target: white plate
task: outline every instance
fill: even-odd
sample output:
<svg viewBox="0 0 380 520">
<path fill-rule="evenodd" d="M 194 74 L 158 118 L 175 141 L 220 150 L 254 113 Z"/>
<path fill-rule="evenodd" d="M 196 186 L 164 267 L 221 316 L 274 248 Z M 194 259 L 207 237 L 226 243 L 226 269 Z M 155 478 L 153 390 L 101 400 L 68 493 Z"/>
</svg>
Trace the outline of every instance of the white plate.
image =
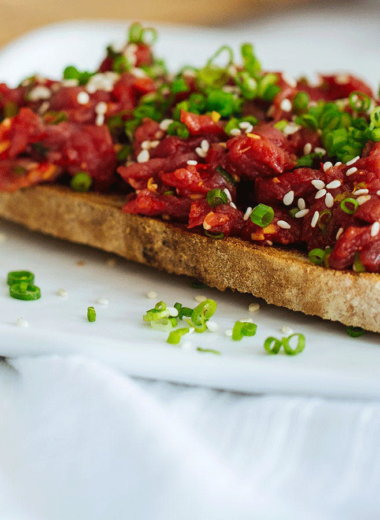
<svg viewBox="0 0 380 520">
<path fill-rule="evenodd" d="M 80 353 L 99 359 L 132 375 L 251 392 L 280 392 L 352 397 L 380 397 L 380 358 L 379 335 L 367 333 L 357 340 L 348 337 L 343 326 L 263 304 L 253 316 L 248 314 L 248 304 L 255 300 L 250 296 L 207 289 L 192 289 L 187 279 L 168 275 L 118 259 L 115 268 L 107 265 L 108 254 L 88 248 L 70 244 L 29 232 L 1 220 L 0 231 L 8 237 L 0 246 L 0 355 L 9 356 L 48 353 Z M 57 76 L 67 62 L 90 68 L 98 62 L 105 43 L 122 39 L 126 24 L 75 23 L 49 27 L 26 36 L 5 49 L 0 56 L 1 77 L 16 82 L 37 70 Z M 165 341 L 167 334 L 154 331 L 142 322 L 142 314 L 156 302 L 146 298 L 146 292 L 155 290 L 161 299 L 172 305 L 177 301 L 189 306 L 195 306 L 194 296 L 203 294 L 216 300 L 219 304 L 215 319 L 221 328 L 219 332 L 188 336 L 194 348 L 188 349 L 167 345 Z M 185 62 L 200 61 L 220 44 L 231 39 L 231 33 L 207 32 L 196 29 L 164 28 L 161 32 L 160 53 L 171 57 L 172 66 Z M 297 357 L 267 356 L 263 349 L 263 340 L 270 335 L 281 337 L 280 329 L 283 324 L 305 334 L 308 342 L 305 351 Z M 36 274 L 36 281 L 43 291 L 42 299 L 35 302 L 23 302 L 10 299 L 5 281 L 7 271 L 27 268 Z M 235 320 L 252 317 L 258 325 L 257 336 L 234 343 L 223 331 L 232 327 Z M 97 307 L 96 323 L 88 323 L 85 310 L 91 305 Z M 196 346 L 220 350 L 221 356 L 196 352 Z M 16 327 L 15 322 L 20 315 L 30 323 L 27 329 Z M 276 51 L 264 45 L 266 33 L 262 32 L 260 41 L 268 57 Z M 65 301 L 56 294 L 61 287 L 69 291 L 69 298 Z M 95 302 L 100 297 L 108 298 L 110 305 L 103 307 Z M 240 39 L 248 39 L 243 30 Z M 77 261 L 85 261 L 84 265 L 78 266 Z M 195 48 L 197 56 L 192 59 Z"/>
</svg>

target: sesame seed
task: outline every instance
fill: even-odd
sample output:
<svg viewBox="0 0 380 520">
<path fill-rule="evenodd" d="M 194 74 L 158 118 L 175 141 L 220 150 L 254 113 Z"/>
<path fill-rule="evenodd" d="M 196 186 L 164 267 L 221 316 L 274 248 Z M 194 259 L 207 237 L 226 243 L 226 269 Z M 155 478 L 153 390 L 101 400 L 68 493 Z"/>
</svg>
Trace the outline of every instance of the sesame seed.
<svg viewBox="0 0 380 520">
<path fill-rule="evenodd" d="M 300 210 L 304 210 L 306 207 L 305 200 L 302 198 L 301 197 L 298 201 L 298 207 Z"/>
<path fill-rule="evenodd" d="M 365 203 L 366 202 L 371 199 L 371 196 L 369 195 L 365 195 L 361 196 L 356 199 L 359 205 L 361 205 Z"/>
<path fill-rule="evenodd" d="M 148 140 L 144 141 L 141 144 L 141 148 L 146 150 L 150 149 L 150 141 L 146 141 Z"/>
<path fill-rule="evenodd" d="M 324 148 L 320 147 L 315 147 L 315 150 L 314 148 L 315 153 L 321 154 L 324 155 L 326 154 L 326 150 Z"/>
<path fill-rule="evenodd" d="M 342 165 L 342 162 L 338 161 L 339 162 L 336 162 L 334 166 L 336 167 Z"/>
<path fill-rule="evenodd" d="M 201 303 L 205 301 L 206 299 L 207 301 L 207 297 L 203 295 L 198 295 L 194 297 L 195 298 L 193 299 L 199 303 Z"/>
<path fill-rule="evenodd" d="M 329 189 L 334 189 L 339 187 L 341 185 L 341 181 L 339 180 L 335 180 L 331 182 L 325 187 Z"/>
<path fill-rule="evenodd" d="M 149 161 L 150 157 L 148 150 L 143 150 L 138 154 L 137 158 L 137 162 L 139 163 L 143 163 Z"/>
<path fill-rule="evenodd" d="M 58 296 L 60 296 L 62 298 L 68 298 L 68 292 L 62 288 L 60 288 L 57 292 Z"/>
<path fill-rule="evenodd" d="M 282 76 L 282 78 L 290 87 L 295 88 L 296 88 L 297 84 L 297 81 L 291 76 L 287 73 L 283 73 Z"/>
<path fill-rule="evenodd" d="M 204 139 L 201 143 L 201 147 L 203 151 L 208 152 L 210 146 L 208 141 Z"/>
<path fill-rule="evenodd" d="M 301 128 L 300 126 L 293 122 L 289 122 L 284 129 L 283 132 L 284 135 L 287 136 L 291 135 L 295 133 Z"/>
<path fill-rule="evenodd" d="M 237 209 L 236 205 L 232 202 L 230 202 L 230 206 L 235 209 Z"/>
<path fill-rule="evenodd" d="M 149 291 L 146 296 L 148 297 L 146 298 L 152 299 L 156 299 L 158 296 L 157 292 L 153 291 Z"/>
<path fill-rule="evenodd" d="M 248 220 L 252 212 L 252 208 L 250 207 L 249 206 L 246 210 L 246 211 L 243 217 L 243 220 L 246 221 Z"/>
<path fill-rule="evenodd" d="M 174 307 L 167 307 L 167 309 L 165 309 L 169 312 L 169 316 L 172 317 L 177 317 L 178 315 L 178 310 Z"/>
<path fill-rule="evenodd" d="M 150 144 L 150 148 L 156 148 L 160 143 L 160 141 L 158 140 L 153 140 L 155 141 L 151 141 Z"/>
<path fill-rule="evenodd" d="M 338 231 L 336 235 L 336 240 L 338 240 L 342 234 L 344 230 L 342 227 L 338 230 Z"/>
<path fill-rule="evenodd" d="M 369 193 L 369 190 L 367 189 L 360 189 L 358 190 L 354 193 L 356 196 L 365 195 Z"/>
<path fill-rule="evenodd" d="M 334 165 L 329 161 L 323 164 L 323 168 L 324 172 L 326 172 Z"/>
<path fill-rule="evenodd" d="M 292 104 L 290 100 L 286 98 L 281 101 L 280 106 L 281 109 L 286 112 L 290 112 L 292 109 Z"/>
<path fill-rule="evenodd" d="M 294 199 L 294 192 L 295 191 L 291 190 L 284 195 L 283 200 L 284 205 L 288 206 L 292 204 Z"/>
<path fill-rule="evenodd" d="M 248 308 L 248 311 L 252 313 L 258 311 L 260 309 L 260 305 L 257 303 L 251 303 Z"/>
<path fill-rule="evenodd" d="M 195 150 L 195 151 L 199 157 L 204 158 L 206 157 L 206 153 L 202 148 L 198 147 Z"/>
<path fill-rule="evenodd" d="M 354 167 L 350 168 L 350 169 L 346 171 L 346 176 L 349 176 L 357 172 L 359 170 L 355 167 Z"/>
<path fill-rule="evenodd" d="M 204 219 L 203 224 L 203 228 L 207 230 L 211 229 L 212 226 L 211 225 L 207 223 L 206 219 Z"/>
<path fill-rule="evenodd" d="M 225 330 L 225 335 L 228 337 L 232 337 L 232 333 L 233 333 L 232 329 L 229 329 Z"/>
<path fill-rule="evenodd" d="M 246 129 L 250 127 L 251 125 L 252 127 L 251 123 L 250 123 L 246 121 L 242 121 L 244 122 L 239 123 L 239 127 L 242 129 Z"/>
<path fill-rule="evenodd" d="M 188 160 L 187 163 L 187 165 L 194 165 L 194 166 L 198 164 L 199 163 L 195 160 Z"/>
<path fill-rule="evenodd" d="M 308 209 L 304 209 L 300 211 L 295 214 L 295 218 L 302 218 L 308 214 L 310 210 Z"/>
<path fill-rule="evenodd" d="M 372 224 L 371 229 L 371 237 L 374 237 L 378 235 L 380 230 L 380 223 L 378 222 L 376 222 Z"/>
<path fill-rule="evenodd" d="M 96 118 L 96 125 L 98 126 L 102 126 L 104 124 L 105 118 L 103 114 L 98 114 Z"/>
<path fill-rule="evenodd" d="M 90 100 L 90 97 L 88 93 L 84 91 L 80 92 L 79 92 L 77 96 L 77 101 L 78 103 L 83 105 L 87 104 Z"/>
<path fill-rule="evenodd" d="M 287 222 L 283 220 L 279 220 L 278 222 L 277 220 L 277 224 L 280 228 L 285 229 L 290 229 L 291 227 L 291 225 Z"/>
<path fill-rule="evenodd" d="M 216 322 L 212 321 L 208 321 L 206 324 L 207 329 L 212 332 L 214 332 L 218 331 L 219 327 L 219 326 Z"/>
<path fill-rule="evenodd" d="M 360 156 L 357 156 L 355 157 L 346 163 L 347 166 L 349 166 L 353 165 L 356 161 L 360 159 Z"/>
<path fill-rule="evenodd" d="M 293 329 L 289 328 L 291 327 L 286 326 L 282 326 L 280 330 L 281 333 L 284 334 L 285 334 L 289 335 L 293 333 Z"/>
<path fill-rule="evenodd" d="M 159 126 L 161 130 L 166 131 L 167 131 L 171 123 L 173 123 L 173 119 L 165 119 L 163 120 L 162 120 Z"/>
<path fill-rule="evenodd" d="M 105 298 L 101 298 L 103 297 L 99 298 L 96 301 L 97 304 L 106 306 L 107 305 L 109 304 L 109 300 Z"/>
<path fill-rule="evenodd" d="M 99 102 L 95 107 L 95 112 L 98 114 L 106 114 L 107 110 L 107 103 L 103 102 Z"/>
<path fill-rule="evenodd" d="M 250 124 L 245 130 L 247 134 L 252 132 L 253 130 L 253 126 Z"/>
<path fill-rule="evenodd" d="M 312 228 L 316 228 L 314 227 L 316 226 L 319 219 L 319 213 L 320 212 L 316 211 L 313 216 L 312 218 L 311 225 Z"/>
<path fill-rule="evenodd" d="M 35 102 L 36 101 L 45 100 L 50 98 L 51 97 L 51 93 L 50 89 L 45 86 L 39 85 L 34 88 L 29 92 L 28 97 L 29 101 Z"/>
<path fill-rule="evenodd" d="M 320 190 L 324 188 L 325 188 L 325 183 L 321 180 L 317 180 L 319 179 L 311 181 L 311 183 L 316 189 Z"/>
<path fill-rule="evenodd" d="M 326 189 L 322 189 L 318 191 L 315 196 L 315 199 L 319 199 L 326 195 Z"/>
<path fill-rule="evenodd" d="M 17 317 L 16 325 L 19 327 L 23 327 L 25 328 L 29 326 L 29 324 L 26 320 L 21 317 L 19 317 L 18 319 Z"/>
<path fill-rule="evenodd" d="M 241 130 L 237 128 L 234 128 L 230 130 L 230 135 L 235 136 L 237 136 L 241 135 Z"/>
<path fill-rule="evenodd" d="M 194 333 L 195 329 L 194 327 L 190 327 L 189 330 L 188 334 L 190 334 Z"/>
<path fill-rule="evenodd" d="M 229 202 L 233 201 L 232 200 L 232 198 L 230 192 L 226 187 L 223 191 L 226 195 Z"/>
<path fill-rule="evenodd" d="M 343 85 L 348 83 L 350 79 L 348 75 L 346 74 L 335 75 L 335 82 L 340 85 Z"/>
<path fill-rule="evenodd" d="M 326 195 L 325 202 L 326 206 L 329 208 L 333 207 L 334 203 L 334 198 L 331 193 L 327 193 Z"/>
<path fill-rule="evenodd" d="M 185 341 L 181 346 L 182 349 L 187 350 L 191 349 L 192 345 L 192 342 L 188 341 Z"/>
<path fill-rule="evenodd" d="M 306 143 L 304 147 L 304 155 L 306 155 L 310 154 L 312 150 L 312 146 L 311 143 Z"/>
<path fill-rule="evenodd" d="M 239 320 L 237 320 L 243 323 L 253 323 L 253 319 L 251 318 L 243 318 Z M 257 305 L 259 304 L 255 304 L 253 305 Z"/>
<path fill-rule="evenodd" d="M 380 191 L 379 189 L 376 193 L 379 197 L 380 195 Z"/>
</svg>

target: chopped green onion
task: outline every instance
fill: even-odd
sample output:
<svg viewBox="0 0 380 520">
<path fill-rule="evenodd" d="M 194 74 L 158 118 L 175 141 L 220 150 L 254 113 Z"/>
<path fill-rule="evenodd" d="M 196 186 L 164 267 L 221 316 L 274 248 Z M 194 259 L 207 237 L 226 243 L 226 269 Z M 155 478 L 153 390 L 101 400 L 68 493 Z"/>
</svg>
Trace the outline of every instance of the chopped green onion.
<svg viewBox="0 0 380 520">
<path fill-rule="evenodd" d="M 251 213 L 250 217 L 252 222 L 257 225 L 263 228 L 267 227 L 273 220 L 274 216 L 274 210 L 270 207 L 263 204 L 259 204 L 259 205 L 255 207 Z"/>
<path fill-rule="evenodd" d="M 232 339 L 235 341 L 239 341 L 245 336 L 250 337 L 255 335 L 257 330 L 257 325 L 253 323 L 247 322 L 237 321 L 234 325 L 232 335 Z"/>
<path fill-rule="evenodd" d="M 185 328 L 180 328 L 172 331 L 169 335 L 167 341 L 167 343 L 172 344 L 179 344 L 181 339 L 184 335 L 189 333 L 190 330 L 189 327 L 183 327 Z"/>
<path fill-rule="evenodd" d="M 72 66 L 69 66 L 64 69 L 63 75 L 64 79 L 73 79 L 77 80 L 79 85 L 83 85 L 88 83 L 89 79 L 96 73 L 91 73 L 86 71 L 80 72 L 76 67 Z"/>
<path fill-rule="evenodd" d="M 184 92 L 188 92 L 190 89 L 185 80 L 183 77 L 179 77 L 174 79 L 171 85 L 171 93 L 176 94 Z"/>
<path fill-rule="evenodd" d="M 258 96 L 263 99 L 270 102 L 273 100 L 277 93 L 279 93 L 281 89 L 277 84 L 278 80 L 278 76 L 275 74 L 269 73 L 262 77 L 261 76 L 258 86 Z"/>
<path fill-rule="evenodd" d="M 143 317 L 143 321 L 148 322 L 156 321 L 165 318 L 169 317 L 169 312 L 167 309 L 166 303 L 162 301 L 161 301 L 156 304 L 154 309 L 152 309 L 148 310 L 146 314 Z"/>
<path fill-rule="evenodd" d="M 372 128 L 376 128 L 380 127 L 380 106 L 376 106 L 371 112 L 370 117 L 371 126 Z"/>
<path fill-rule="evenodd" d="M 290 211 L 289 209 L 289 213 L 292 218 L 296 218 L 295 215 L 300 211 L 298 207 L 296 208 L 292 208 Z"/>
<path fill-rule="evenodd" d="M 246 43 L 241 45 L 241 54 L 243 59 L 244 65 L 245 70 L 253 77 L 257 77 L 261 70 L 261 64 L 254 53 L 254 49 L 253 45 L 249 43 Z"/>
<path fill-rule="evenodd" d="M 296 355 L 300 353 L 304 350 L 305 346 L 305 337 L 304 335 L 299 333 L 295 333 L 287 337 L 282 337 L 282 342 L 284 349 L 286 355 Z M 295 337 L 298 337 L 298 342 L 294 349 L 290 344 L 291 339 Z"/>
<path fill-rule="evenodd" d="M 31 301 L 36 300 L 41 298 L 41 291 L 39 287 L 24 281 L 18 283 L 12 284 L 9 288 L 9 293 L 12 298 L 27 301 Z"/>
<path fill-rule="evenodd" d="M 286 120 L 281 120 L 274 124 L 274 127 L 282 132 L 283 131 L 284 131 L 288 124 L 288 121 Z"/>
<path fill-rule="evenodd" d="M 250 100 L 256 97 L 257 93 L 258 84 L 255 78 L 251 77 L 249 73 L 244 71 L 236 73 L 235 79 L 236 85 L 239 87 L 244 98 Z"/>
<path fill-rule="evenodd" d="M 349 102 L 350 106 L 354 111 L 356 110 L 360 112 L 368 110 L 371 104 L 371 98 L 366 94 L 362 92 L 358 91 L 354 91 L 350 93 L 349 98 Z"/>
<path fill-rule="evenodd" d="M 88 192 L 92 184 L 92 179 L 91 177 L 88 173 L 84 172 L 78 172 L 71 180 L 70 185 L 73 190 L 79 192 Z"/>
<path fill-rule="evenodd" d="M 319 265 L 323 265 L 326 255 L 326 251 L 318 248 L 315 248 L 308 253 L 309 258 L 314 264 Z"/>
<path fill-rule="evenodd" d="M 4 118 L 11 118 L 17 115 L 19 110 L 18 105 L 15 103 L 11 101 L 9 101 L 5 103 L 4 108 L 4 113 L 3 111 Z"/>
<path fill-rule="evenodd" d="M 193 280 L 195 281 L 191 281 L 189 284 L 191 288 L 200 289 L 207 287 L 207 285 L 202 282 L 201 282 L 197 280 Z"/>
<path fill-rule="evenodd" d="M 33 284 L 34 282 L 34 275 L 32 272 L 24 270 L 25 271 L 13 271 L 8 273 L 7 278 L 7 284 L 11 286 L 11 285 L 22 282 L 26 282 L 29 284 Z"/>
<path fill-rule="evenodd" d="M 208 203 L 210 207 L 215 207 L 222 204 L 227 204 L 228 202 L 228 198 L 226 194 L 223 190 L 219 189 L 212 189 L 214 190 L 209 190 L 206 197 Z"/>
<path fill-rule="evenodd" d="M 351 198 L 347 198 L 343 200 L 340 205 L 341 209 L 346 213 L 351 215 L 355 213 L 355 212 L 359 206 L 359 204 L 356 199 Z M 348 207 L 347 204 L 352 204 L 353 207 Z"/>
<path fill-rule="evenodd" d="M 204 232 L 207 237 L 215 239 L 222 239 L 224 238 L 224 234 L 223 232 L 217 233 L 213 233 L 207 230 L 204 231 Z"/>
<path fill-rule="evenodd" d="M 136 22 L 131 25 L 129 31 L 128 39 L 130 43 L 141 44 L 141 43 L 146 45 L 151 46 L 156 42 L 158 35 L 156 30 L 152 28 L 143 28 L 140 23 Z"/>
<path fill-rule="evenodd" d="M 326 209 L 321 212 L 318 219 L 318 226 L 323 232 L 326 230 L 327 226 L 330 221 L 332 216 L 332 212 L 330 210 Z"/>
<path fill-rule="evenodd" d="M 88 307 L 87 312 L 87 317 L 89 322 L 95 322 L 96 320 L 96 313 L 95 308 L 91 306 L 92 307 Z"/>
<path fill-rule="evenodd" d="M 67 114 L 63 111 L 49 111 L 45 113 L 43 117 L 46 124 L 48 124 L 55 125 L 68 120 L 68 118 Z"/>
<path fill-rule="evenodd" d="M 161 311 L 165 311 L 167 308 L 167 306 L 165 302 L 161 301 L 159 302 L 155 305 L 155 310 L 160 312 Z"/>
<path fill-rule="evenodd" d="M 186 139 L 190 136 L 190 133 L 188 129 L 185 124 L 182 123 L 177 121 L 173 121 L 169 126 L 167 130 L 168 135 L 175 136 Z"/>
<path fill-rule="evenodd" d="M 348 326 L 346 330 L 348 335 L 355 338 L 358 337 L 362 336 L 364 334 L 364 330 L 360 327 Z"/>
<path fill-rule="evenodd" d="M 236 185 L 236 181 L 235 180 L 223 167 L 219 166 L 216 169 L 217 172 L 221 174 L 224 179 L 232 185 Z"/>
<path fill-rule="evenodd" d="M 112 70 L 117 73 L 121 74 L 130 70 L 131 66 L 131 65 L 125 55 L 118 55 L 113 61 L 112 66 Z"/>
<path fill-rule="evenodd" d="M 207 349 L 199 347 L 197 347 L 196 351 L 203 353 L 211 353 L 217 355 L 221 355 L 221 352 L 213 349 Z"/>
<path fill-rule="evenodd" d="M 200 333 L 206 331 L 206 323 L 215 312 L 217 307 L 217 303 L 211 299 L 207 299 L 194 308 L 191 317 L 191 324 L 195 329 L 196 332 Z"/>
<path fill-rule="evenodd" d="M 307 110 L 310 100 L 310 99 L 309 95 L 305 92 L 300 91 L 296 94 L 293 99 L 292 105 L 294 110 L 297 114 L 302 113 L 302 112 Z"/>
<path fill-rule="evenodd" d="M 207 111 L 211 112 L 214 111 L 218 112 L 222 117 L 228 117 L 237 112 L 241 112 L 241 107 L 242 101 L 238 99 L 231 93 L 218 89 L 219 90 L 212 90 L 208 93 L 206 105 Z"/>
<path fill-rule="evenodd" d="M 207 67 L 216 66 L 215 62 L 221 55 L 226 54 L 227 56 L 227 62 L 225 66 L 226 68 L 233 63 L 234 58 L 233 51 L 231 47 L 226 45 L 222 45 L 216 52 L 208 61 L 207 63 Z"/>
<path fill-rule="evenodd" d="M 178 312 L 178 319 L 182 320 L 185 317 L 191 317 L 193 310 L 192 308 L 182 306 L 182 304 L 178 303 L 177 302 L 174 306 L 175 310 L 176 308 Z"/>
<path fill-rule="evenodd" d="M 277 354 L 280 350 L 282 345 L 282 341 L 274 337 L 268 337 L 264 342 L 264 348 L 268 353 L 269 354 L 273 355 Z"/>
<path fill-rule="evenodd" d="M 360 260 L 359 253 L 360 252 L 356 252 L 354 258 L 354 262 L 353 267 L 354 265 L 354 271 L 357 273 L 365 272 L 366 270 L 364 266 Z"/>
<path fill-rule="evenodd" d="M 163 318 L 156 320 L 151 321 L 151 326 L 153 329 L 162 331 L 167 332 L 171 330 L 177 326 L 177 319 L 173 317 L 168 317 L 170 318 Z"/>
</svg>

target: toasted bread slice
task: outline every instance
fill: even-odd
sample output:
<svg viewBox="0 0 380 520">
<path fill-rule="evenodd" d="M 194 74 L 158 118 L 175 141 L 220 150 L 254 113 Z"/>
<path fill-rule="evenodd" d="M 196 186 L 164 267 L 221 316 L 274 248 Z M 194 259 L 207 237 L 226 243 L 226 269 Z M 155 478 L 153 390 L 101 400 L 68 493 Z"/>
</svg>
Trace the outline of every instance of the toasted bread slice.
<svg viewBox="0 0 380 520">
<path fill-rule="evenodd" d="M 380 275 L 367 273 L 357 274 L 350 271 L 337 271 L 316 266 L 309 261 L 306 255 L 298 251 L 274 247 L 264 247 L 233 238 L 216 240 L 188 230 L 184 226 L 152 218 L 122 213 L 121 208 L 125 199 L 117 196 L 77 193 L 63 186 L 45 185 L 21 190 L 11 194 L 0 193 L 0 216 L 34 230 L 62 239 L 88 245 L 117 254 L 130 260 L 149 265 L 168 272 L 191 276 L 221 290 L 228 288 L 263 298 L 268 303 L 373 331 L 380 332 Z"/>
</svg>

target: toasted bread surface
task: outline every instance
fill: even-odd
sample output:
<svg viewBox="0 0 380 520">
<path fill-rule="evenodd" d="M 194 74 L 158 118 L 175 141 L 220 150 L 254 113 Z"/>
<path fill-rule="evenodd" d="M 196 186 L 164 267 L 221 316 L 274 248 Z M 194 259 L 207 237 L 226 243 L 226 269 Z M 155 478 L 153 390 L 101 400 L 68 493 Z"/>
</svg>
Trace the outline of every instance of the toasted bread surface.
<svg viewBox="0 0 380 520">
<path fill-rule="evenodd" d="M 188 230 L 183 226 L 158 219 L 121 213 L 124 198 L 115 196 L 77 193 L 66 187 L 45 184 L 11 193 L 0 193 L 0 216 L 29 228 L 58 238 L 92 246 L 121 256 L 130 260 L 149 265 L 168 272 L 191 276 L 221 290 L 228 288 L 260 297 L 272 304 L 373 331 L 380 332 L 380 275 L 364 273 L 359 274 L 349 271 L 337 271 L 313 265 L 302 252 L 276 247 L 264 247 L 233 238 L 216 240 Z"/>
</svg>

